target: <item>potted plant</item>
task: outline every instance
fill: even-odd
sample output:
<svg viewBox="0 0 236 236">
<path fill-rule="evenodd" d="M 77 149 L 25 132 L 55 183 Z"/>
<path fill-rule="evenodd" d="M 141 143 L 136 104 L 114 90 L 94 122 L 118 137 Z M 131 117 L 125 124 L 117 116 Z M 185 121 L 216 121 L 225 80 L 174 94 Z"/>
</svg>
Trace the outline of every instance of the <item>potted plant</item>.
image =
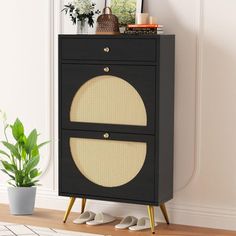
<svg viewBox="0 0 236 236">
<path fill-rule="evenodd" d="M 6 124 L 6 117 L 7 116 L 3 115 L 4 121 L 4 132 L 5 140 L 1 142 L 5 149 L 0 149 L 0 161 L 2 165 L 2 171 L 11 178 L 8 182 L 10 186 L 8 188 L 8 193 L 10 206 L 10 210 L 11 214 L 18 215 L 28 215 L 33 213 L 34 206 L 35 202 L 36 191 L 36 187 L 39 181 L 38 179 L 42 172 L 37 167 L 39 163 L 40 158 L 40 154 L 39 149 L 43 146 L 49 142 L 45 142 L 38 145 L 37 143 L 39 134 L 36 129 L 33 129 L 28 136 L 26 136 L 22 122 L 17 118 L 13 125 Z M 8 137 L 7 132 L 8 128 L 11 132 L 12 137 Z M 12 142 L 9 140 L 14 140 Z"/>
<path fill-rule="evenodd" d="M 91 27 L 93 27 L 94 23 L 94 15 L 100 13 L 100 11 L 95 9 L 96 4 L 92 2 L 90 1 L 92 0 L 73 0 L 73 2 L 68 4 L 64 6 L 65 8 L 61 11 L 65 11 L 66 14 L 70 14 L 69 15 L 73 24 L 77 24 L 77 33 L 80 34 L 87 34 L 88 32 L 88 25 Z"/>
</svg>

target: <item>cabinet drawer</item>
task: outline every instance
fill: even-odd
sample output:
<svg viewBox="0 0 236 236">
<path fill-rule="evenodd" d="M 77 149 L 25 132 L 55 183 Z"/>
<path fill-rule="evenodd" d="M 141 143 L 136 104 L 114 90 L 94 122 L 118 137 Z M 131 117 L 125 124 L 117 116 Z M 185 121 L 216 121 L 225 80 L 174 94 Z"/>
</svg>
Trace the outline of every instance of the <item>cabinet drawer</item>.
<svg viewBox="0 0 236 236">
<path fill-rule="evenodd" d="M 152 66 L 137 66 L 131 65 L 127 66 L 119 65 L 90 65 L 68 64 L 63 64 L 61 68 L 60 89 L 60 95 L 62 107 L 60 112 L 61 116 L 62 127 L 66 129 L 97 130 L 103 131 L 106 130 L 117 132 L 139 133 L 146 134 L 153 134 L 155 130 L 155 109 L 156 97 L 155 90 L 156 84 L 155 77 L 156 67 Z M 104 68 L 108 68 L 108 72 L 104 72 Z"/>
<path fill-rule="evenodd" d="M 81 194 L 85 196 L 89 196 L 118 199 L 126 199 L 138 201 L 154 202 L 154 137 L 147 135 L 137 135 L 114 133 L 107 133 L 108 136 L 102 132 L 74 131 L 62 130 L 60 141 L 60 167 L 60 193 L 71 193 L 71 195 Z"/>
<path fill-rule="evenodd" d="M 64 38 L 61 42 L 61 51 L 62 59 L 67 60 L 99 60 L 128 61 L 137 61 L 152 62 L 156 60 L 156 39 L 88 39 L 68 38 Z"/>
</svg>

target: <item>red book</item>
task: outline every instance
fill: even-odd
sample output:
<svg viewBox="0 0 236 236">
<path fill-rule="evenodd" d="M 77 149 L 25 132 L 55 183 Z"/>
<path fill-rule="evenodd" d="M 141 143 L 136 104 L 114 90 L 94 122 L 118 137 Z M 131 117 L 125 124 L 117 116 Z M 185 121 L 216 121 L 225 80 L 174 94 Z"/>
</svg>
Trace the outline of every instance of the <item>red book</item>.
<svg viewBox="0 0 236 236">
<path fill-rule="evenodd" d="M 130 24 L 129 23 L 128 28 L 163 28 L 163 25 L 155 24 Z"/>
</svg>

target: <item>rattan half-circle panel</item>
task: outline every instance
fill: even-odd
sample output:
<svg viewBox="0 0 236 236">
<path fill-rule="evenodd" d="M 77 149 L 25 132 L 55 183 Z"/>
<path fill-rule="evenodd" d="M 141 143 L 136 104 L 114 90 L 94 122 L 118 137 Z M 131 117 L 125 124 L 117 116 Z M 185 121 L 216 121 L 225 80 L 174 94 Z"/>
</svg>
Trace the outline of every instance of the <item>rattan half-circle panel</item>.
<svg viewBox="0 0 236 236">
<path fill-rule="evenodd" d="M 70 121 L 75 122 L 83 122 L 94 123 L 111 124 L 128 125 L 147 126 L 147 114 L 145 106 L 143 101 L 141 97 L 135 88 L 130 84 L 126 81 L 120 78 L 106 75 L 107 76 L 99 76 L 89 80 L 78 90 L 73 99 L 70 112 Z"/>
<path fill-rule="evenodd" d="M 136 177 L 142 168 L 146 159 L 147 147 L 147 143 L 135 142 L 120 141 L 106 140 L 88 139 L 76 138 L 70 138 L 70 146 L 72 157 L 76 165 L 79 170 L 87 179 L 96 184 L 105 187 L 116 187 L 121 186 L 129 182 Z"/>
</svg>

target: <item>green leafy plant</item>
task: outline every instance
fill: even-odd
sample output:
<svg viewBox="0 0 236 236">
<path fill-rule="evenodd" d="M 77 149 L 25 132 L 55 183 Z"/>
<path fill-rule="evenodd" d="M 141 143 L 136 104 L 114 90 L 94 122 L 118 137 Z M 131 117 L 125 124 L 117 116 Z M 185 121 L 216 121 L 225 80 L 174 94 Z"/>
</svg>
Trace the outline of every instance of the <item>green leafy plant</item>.
<svg viewBox="0 0 236 236">
<path fill-rule="evenodd" d="M 33 129 L 28 136 L 26 136 L 22 122 L 17 118 L 13 125 L 6 124 L 6 119 L 4 116 L 4 131 L 5 141 L 1 141 L 6 150 L 0 150 L 0 161 L 3 167 L 1 170 L 10 177 L 9 184 L 15 187 L 31 187 L 37 185 L 39 181 L 38 178 L 42 172 L 37 168 L 40 158 L 39 148 L 45 145 L 49 142 L 44 142 L 38 145 L 37 143 L 39 134 L 38 134 L 36 129 Z M 7 129 L 10 129 L 15 143 L 10 143 L 7 134 Z"/>
</svg>

